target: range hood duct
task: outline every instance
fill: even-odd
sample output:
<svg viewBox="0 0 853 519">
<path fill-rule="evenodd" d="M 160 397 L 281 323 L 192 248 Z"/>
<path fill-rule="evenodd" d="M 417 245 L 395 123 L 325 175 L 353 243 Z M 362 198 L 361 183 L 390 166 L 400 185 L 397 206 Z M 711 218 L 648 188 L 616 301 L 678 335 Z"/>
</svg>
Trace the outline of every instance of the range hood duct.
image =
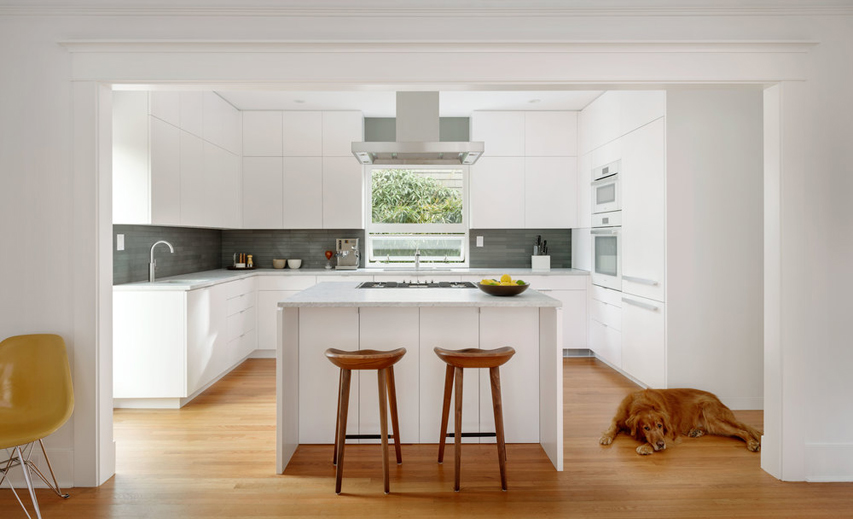
<svg viewBox="0 0 853 519">
<path fill-rule="evenodd" d="M 352 142 L 352 154 L 364 165 L 376 164 L 380 165 L 411 164 L 440 165 L 470 165 L 475 163 L 484 152 L 484 142 L 439 142 L 439 92 L 396 92 L 396 142 Z"/>
</svg>

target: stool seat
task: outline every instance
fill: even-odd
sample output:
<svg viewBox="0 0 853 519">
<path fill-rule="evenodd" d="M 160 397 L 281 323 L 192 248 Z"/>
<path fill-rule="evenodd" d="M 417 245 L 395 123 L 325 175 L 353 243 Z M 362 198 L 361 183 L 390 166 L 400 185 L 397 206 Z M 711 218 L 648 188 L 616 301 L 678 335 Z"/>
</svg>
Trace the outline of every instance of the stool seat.
<svg viewBox="0 0 853 519">
<path fill-rule="evenodd" d="M 433 348 L 435 352 L 440 359 L 450 366 L 462 368 L 489 368 L 498 367 L 506 363 L 517 352 L 511 347 L 507 346 L 490 350 L 475 348 L 471 348 L 456 350 L 450 350 L 438 347 Z"/>
<path fill-rule="evenodd" d="M 378 370 L 385 369 L 397 363 L 406 353 L 406 348 L 398 348 L 394 350 L 386 351 L 381 351 L 368 349 L 355 351 L 346 351 L 333 348 L 330 348 L 325 351 L 325 356 L 336 366 L 342 369 L 353 370 Z"/>
</svg>

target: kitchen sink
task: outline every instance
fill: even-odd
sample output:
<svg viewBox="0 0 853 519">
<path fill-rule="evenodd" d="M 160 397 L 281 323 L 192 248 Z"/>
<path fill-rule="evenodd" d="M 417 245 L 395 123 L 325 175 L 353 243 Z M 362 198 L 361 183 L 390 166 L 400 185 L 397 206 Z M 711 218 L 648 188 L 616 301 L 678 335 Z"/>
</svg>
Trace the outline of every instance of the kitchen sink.
<svg viewBox="0 0 853 519">
<path fill-rule="evenodd" d="M 170 280 L 163 280 L 155 281 L 155 283 L 160 283 L 181 284 L 193 284 L 206 282 L 210 281 L 207 279 L 174 279 Z"/>
</svg>

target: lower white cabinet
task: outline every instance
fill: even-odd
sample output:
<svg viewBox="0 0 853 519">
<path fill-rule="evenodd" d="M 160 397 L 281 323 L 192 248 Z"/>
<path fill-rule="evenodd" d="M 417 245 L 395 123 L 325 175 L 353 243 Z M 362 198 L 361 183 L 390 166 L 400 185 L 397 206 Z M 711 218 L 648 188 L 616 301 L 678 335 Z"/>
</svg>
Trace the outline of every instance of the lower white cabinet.
<svg viewBox="0 0 853 519">
<path fill-rule="evenodd" d="M 588 349 L 587 332 L 587 276 L 537 276 L 533 275 L 521 278 L 531 284 L 531 288 L 539 291 L 562 302 L 563 334 L 563 349 Z"/>
<path fill-rule="evenodd" d="M 622 354 L 622 292 L 597 286 L 590 284 L 588 301 L 589 329 L 589 347 L 598 357 L 617 369 L 623 369 Z"/>
<path fill-rule="evenodd" d="M 665 304 L 657 301 L 627 294 L 622 295 L 622 370 L 651 388 L 667 388 L 666 374 Z"/>
<path fill-rule="evenodd" d="M 276 348 L 278 319 L 278 302 L 314 285 L 316 280 L 315 276 L 258 276 L 257 281 L 257 350 L 275 353 Z"/>
</svg>

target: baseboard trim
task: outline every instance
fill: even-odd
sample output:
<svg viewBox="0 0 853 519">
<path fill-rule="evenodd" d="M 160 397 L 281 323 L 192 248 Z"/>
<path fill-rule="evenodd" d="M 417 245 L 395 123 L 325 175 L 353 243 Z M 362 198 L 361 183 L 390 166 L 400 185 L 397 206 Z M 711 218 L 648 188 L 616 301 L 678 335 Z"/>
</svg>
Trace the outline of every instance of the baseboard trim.
<svg viewBox="0 0 853 519">
<path fill-rule="evenodd" d="M 51 448 L 46 442 L 46 450 L 58 482 L 63 491 L 73 487 L 73 475 L 74 471 L 73 448 Z M 39 469 L 50 481 L 50 473 L 39 446 L 36 443 L 30 459 L 34 461 Z M 10 469 L 9 479 L 18 491 L 23 488 L 26 495 L 26 483 L 20 467 Z M 49 487 L 38 477 L 34 475 L 32 479 L 35 488 L 45 489 Z M 54 494 L 50 494 L 50 498 L 60 499 Z M 8 489 L 8 483 L 4 483 L 3 487 Z M 3 455 L 1 460 L 6 460 L 7 456 Z"/>
<path fill-rule="evenodd" d="M 822 443 L 806 443 L 805 459 L 806 463 L 806 480 L 810 482 L 853 482 L 853 443 L 836 444 Z"/>
<path fill-rule="evenodd" d="M 595 356 L 593 352 L 589 349 L 563 349 L 563 358 L 589 358 Z"/>
<path fill-rule="evenodd" d="M 257 358 L 263 359 L 276 358 L 276 350 L 272 349 L 256 349 L 250 354 L 248 358 L 259 359 Z"/>
</svg>

